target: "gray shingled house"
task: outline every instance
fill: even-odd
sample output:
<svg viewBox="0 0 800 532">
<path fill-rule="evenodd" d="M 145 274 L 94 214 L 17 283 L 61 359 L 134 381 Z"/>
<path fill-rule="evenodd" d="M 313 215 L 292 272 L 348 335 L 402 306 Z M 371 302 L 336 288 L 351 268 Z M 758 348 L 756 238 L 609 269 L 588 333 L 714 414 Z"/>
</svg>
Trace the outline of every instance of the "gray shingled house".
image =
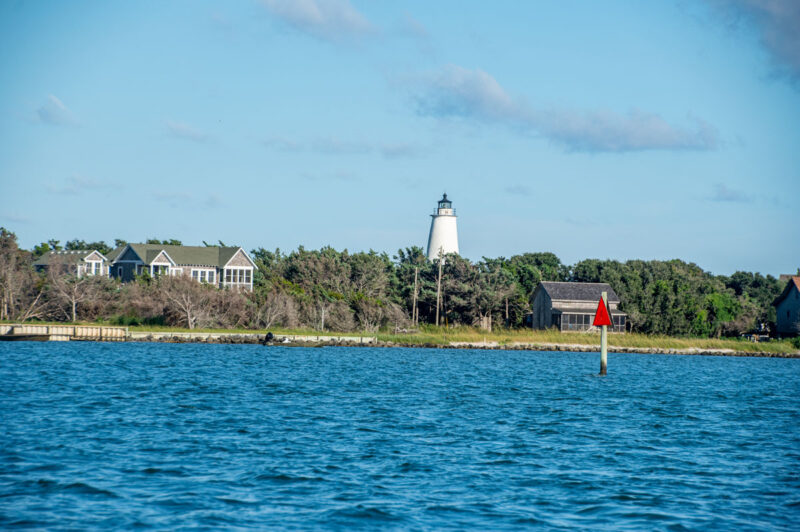
<svg viewBox="0 0 800 532">
<path fill-rule="evenodd" d="M 627 314 L 617 309 L 620 299 L 608 283 L 548 282 L 541 282 L 534 291 L 532 306 L 532 312 L 529 316 L 530 324 L 534 329 L 546 329 L 554 327 L 562 331 L 583 331 L 595 329 L 592 324 L 602 292 L 607 292 L 608 302 L 613 325 L 610 330 L 617 332 L 625 332 Z"/>
<path fill-rule="evenodd" d="M 800 276 L 792 276 L 781 294 L 773 303 L 776 308 L 776 332 L 781 336 L 795 336 L 800 335 Z"/>
<path fill-rule="evenodd" d="M 153 276 L 164 275 L 186 275 L 197 281 L 211 284 L 221 287 L 234 287 L 252 290 L 255 264 L 246 252 L 240 247 L 198 246 L 183 246 L 152 244 L 128 244 L 109 253 L 108 258 L 110 262 L 110 275 L 125 282 L 133 280 L 135 276 L 146 272 Z"/>
<path fill-rule="evenodd" d="M 109 272 L 108 267 L 108 258 L 96 250 L 52 250 L 47 252 L 37 259 L 33 264 L 36 271 L 47 271 L 56 265 L 78 276 L 91 275 L 100 275 L 107 276 Z"/>
</svg>

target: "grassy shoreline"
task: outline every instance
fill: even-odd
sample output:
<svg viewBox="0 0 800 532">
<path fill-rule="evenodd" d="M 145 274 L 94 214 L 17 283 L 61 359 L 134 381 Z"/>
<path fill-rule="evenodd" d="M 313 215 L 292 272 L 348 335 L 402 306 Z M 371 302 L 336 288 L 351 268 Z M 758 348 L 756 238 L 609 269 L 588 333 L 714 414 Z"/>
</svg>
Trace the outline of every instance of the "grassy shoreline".
<svg viewBox="0 0 800 532">
<path fill-rule="evenodd" d="M 422 326 L 419 331 L 406 333 L 382 332 L 352 332 L 318 331 L 311 329 L 294 329 L 272 328 L 268 330 L 274 334 L 284 336 L 319 336 L 376 337 L 379 342 L 402 346 L 448 346 L 453 342 L 464 344 L 508 346 L 520 344 L 599 347 L 599 335 L 594 333 L 564 332 L 553 330 L 498 330 L 490 332 L 470 327 L 449 328 L 429 326 Z M 745 353 L 799 354 L 798 349 L 788 340 L 775 340 L 757 343 L 738 338 L 697 338 L 648 335 L 632 333 L 613 334 L 609 334 L 609 346 L 628 349 L 703 350 L 729 350 Z M 267 330 L 239 329 L 216 329 L 206 328 L 194 329 L 160 326 L 128 326 L 130 332 L 235 334 L 265 334 Z M 64 323 L 34 322 L 43 325 L 73 325 Z M 74 325 L 109 325 L 97 323 L 77 323 Z"/>
</svg>

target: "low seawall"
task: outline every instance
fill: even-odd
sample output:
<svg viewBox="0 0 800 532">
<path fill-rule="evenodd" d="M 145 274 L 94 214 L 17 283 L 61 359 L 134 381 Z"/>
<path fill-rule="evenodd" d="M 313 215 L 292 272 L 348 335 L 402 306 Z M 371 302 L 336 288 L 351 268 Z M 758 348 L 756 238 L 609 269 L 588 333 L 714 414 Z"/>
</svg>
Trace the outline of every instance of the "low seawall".
<svg viewBox="0 0 800 532">
<path fill-rule="evenodd" d="M 129 332 L 127 327 L 100 326 L 62 325 L 16 324 L 0 324 L 0 340 L 27 340 L 60 341 L 125 341 L 128 337 Z"/>
</svg>

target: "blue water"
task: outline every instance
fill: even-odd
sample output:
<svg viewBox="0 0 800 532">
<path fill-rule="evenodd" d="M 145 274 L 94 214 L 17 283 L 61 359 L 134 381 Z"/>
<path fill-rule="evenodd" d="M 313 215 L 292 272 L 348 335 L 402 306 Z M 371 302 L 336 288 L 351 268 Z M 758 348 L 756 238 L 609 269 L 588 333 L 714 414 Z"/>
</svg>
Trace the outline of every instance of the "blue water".
<svg viewBox="0 0 800 532">
<path fill-rule="evenodd" d="M 167 528 L 436 529 L 521 529 L 529 527 L 607 529 L 797 529 L 800 518 L 800 360 L 610 354 L 608 377 L 597 378 L 598 354 L 451 350 L 74 343 L 0 343 L 0 528 Z"/>
</svg>

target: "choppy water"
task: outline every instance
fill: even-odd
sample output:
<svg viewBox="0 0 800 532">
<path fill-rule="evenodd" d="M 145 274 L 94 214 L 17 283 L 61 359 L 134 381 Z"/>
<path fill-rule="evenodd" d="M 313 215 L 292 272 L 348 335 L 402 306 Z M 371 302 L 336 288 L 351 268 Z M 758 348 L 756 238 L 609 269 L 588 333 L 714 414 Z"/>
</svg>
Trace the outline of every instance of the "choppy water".
<svg viewBox="0 0 800 532">
<path fill-rule="evenodd" d="M 444 528 L 515 529 L 541 525 L 549 528 L 634 529 L 796 529 L 800 520 L 800 360 L 610 354 L 608 378 L 597 378 L 598 354 L 445 350 L 79 343 L 3 343 L 0 352 L 0 527 L 80 528 L 187 527 L 229 528 L 420 529 Z"/>
</svg>

